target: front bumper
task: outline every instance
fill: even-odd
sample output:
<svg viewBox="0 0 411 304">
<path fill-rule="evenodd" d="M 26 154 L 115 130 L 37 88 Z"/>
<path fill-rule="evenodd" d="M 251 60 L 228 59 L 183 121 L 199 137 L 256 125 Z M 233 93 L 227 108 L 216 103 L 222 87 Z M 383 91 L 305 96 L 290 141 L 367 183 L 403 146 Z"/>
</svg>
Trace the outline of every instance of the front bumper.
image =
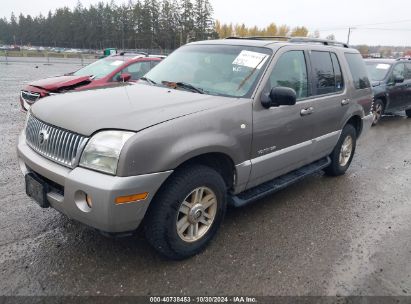
<svg viewBox="0 0 411 304">
<path fill-rule="evenodd" d="M 74 169 L 70 169 L 57 164 L 41 156 L 32 150 L 26 143 L 24 132 L 19 137 L 17 151 L 20 165 L 23 175 L 32 172 L 62 187 L 63 191 L 52 191 L 47 194 L 47 200 L 53 208 L 73 219 L 102 231 L 112 233 L 128 232 L 136 229 L 140 224 L 155 193 L 173 171 L 129 177 L 123 177 L 111 176 L 78 167 Z M 115 199 L 120 196 L 125 196 L 148 192 L 148 197 L 143 201 L 119 205 L 115 205 Z M 82 193 L 86 193 L 92 198 L 93 204 L 92 208 L 84 208 L 86 203 Z"/>
<path fill-rule="evenodd" d="M 362 120 L 362 129 L 361 136 L 365 135 L 370 129 L 372 125 L 374 118 L 372 114 L 370 114 L 368 115 L 363 117 Z"/>
</svg>

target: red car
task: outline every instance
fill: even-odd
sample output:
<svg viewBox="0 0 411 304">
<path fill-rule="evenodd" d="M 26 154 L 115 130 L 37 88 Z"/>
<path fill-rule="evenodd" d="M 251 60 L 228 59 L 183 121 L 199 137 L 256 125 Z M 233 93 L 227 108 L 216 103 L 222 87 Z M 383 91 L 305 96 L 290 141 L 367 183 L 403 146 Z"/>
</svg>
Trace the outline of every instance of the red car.
<svg viewBox="0 0 411 304">
<path fill-rule="evenodd" d="M 74 90 L 83 90 L 104 87 L 116 86 L 125 82 L 134 82 L 143 76 L 163 59 L 166 56 L 157 56 L 137 53 L 120 53 L 99 60 L 89 65 L 84 67 L 77 71 L 66 75 L 48 78 L 32 82 L 24 87 L 20 94 L 20 102 L 23 110 L 27 111 L 31 105 L 39 99 L 47 96 Z"/>
</svg>

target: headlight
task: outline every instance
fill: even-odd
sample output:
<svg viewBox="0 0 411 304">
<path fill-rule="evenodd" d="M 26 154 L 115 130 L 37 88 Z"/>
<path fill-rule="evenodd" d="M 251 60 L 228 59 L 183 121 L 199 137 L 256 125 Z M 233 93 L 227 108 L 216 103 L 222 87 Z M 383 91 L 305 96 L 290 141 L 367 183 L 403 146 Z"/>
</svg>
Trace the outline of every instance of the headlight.
<svg viewBox="0 0 411 304">
<path fill-rule="evenodd" d="M 128 139 L 136 133 L 131 132 L 118 131 L 103 131 L 94 135 L 87 144 L 82 154 L 80 162 L 80 166 L 98 171 L 115 175 L 117 171 L 118 160 L 122 149 Z"/>
</svg>

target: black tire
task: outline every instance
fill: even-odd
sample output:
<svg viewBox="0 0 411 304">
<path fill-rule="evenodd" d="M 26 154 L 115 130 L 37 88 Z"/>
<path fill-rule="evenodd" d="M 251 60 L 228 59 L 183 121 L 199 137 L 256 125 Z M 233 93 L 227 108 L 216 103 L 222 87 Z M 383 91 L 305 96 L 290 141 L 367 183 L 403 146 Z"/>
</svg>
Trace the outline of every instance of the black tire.
<svg viewBox="0 0 411 304">
<path fill-rule="evenodd" d="M 382 115 L 384 115 L 385 110 L 385 106 L 384 102 L 380 99 L 378 99 L 374 101 L 373 105 L 372 112 L 374 119 L 372 125 L 373 126 L 377 125 L 381 119 Z"/>
<path fill-rule="evenodd" d="M 144 228 L 146 237 L 149 243 L 161 254 L 167 258 L 175 260 L 180 260 L 197 254 L 203 250 L 215 235 L 223 220 L 227 208 L 226 197 L 226 186 L 222 177 L 214 170 L 208 167 L 200 165 L 177 169 L 161 188 L 151 203 L 144 222 Z M 206 187 L 212 190 L 215 195 L 217 202 L 214 219 L 207 231 L 201 238 L 193 242 L 187 242 L 182 239 L 177 231 L 177 223 L 179 214 L 179 210 L 183 202 L 191 192 L 200 187 Z"/>
<path fill-rule="evenodd" d="M 411 109 L 409 109 L 405 111 L 407 117 L 410 118 L 411 118 Z"/>
<path fill-rule="evenodd" d="M 331 164 L 326 168 L 324 170 L 325 174 L 331 176 L 339 176 L 345 174 L 350 165 L 352 160 L 355 153 L 357 134 L 356 130 L 351 124 L 347 124 L 343 129 L 339 140 L 333 151 L 330 156 L 331 160 Z M 340 155 L 342 147 L 345 141 L 350 136 L 352 140 L 352 146 L 351 153 L 348 160 L 345 164 L 340 164 Z"/>
</svg>

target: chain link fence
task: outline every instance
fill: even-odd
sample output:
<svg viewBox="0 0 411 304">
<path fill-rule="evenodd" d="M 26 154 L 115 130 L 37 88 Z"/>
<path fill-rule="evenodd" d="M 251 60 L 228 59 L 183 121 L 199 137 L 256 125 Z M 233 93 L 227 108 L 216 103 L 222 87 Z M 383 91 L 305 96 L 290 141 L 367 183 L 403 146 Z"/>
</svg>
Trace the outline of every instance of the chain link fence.
<svg viewBox="0 0 411 304">
<path fill-rule="evenodd" d="M 21 50 L 19 51 L 0 51 L 0 63 L 6 64 L 13 63 L 22 62 L 26 62 L 42 64 L 51 64 L 58 63 L 79 64 L 83 66 L 91 63 L 101 58 L 102 54 L 98 53 L 78 53 L 60 52 L 60 53 L 44 51 L 29 51 Z M 125 52 L 136 53 L 140 52 L 155 55 L 169 55 L 173 50 L 155 49 L 139 49 L 137 50 L 124 50 Z M 118 53 L 123 52 L 119 50 Z"/>
</svg>

